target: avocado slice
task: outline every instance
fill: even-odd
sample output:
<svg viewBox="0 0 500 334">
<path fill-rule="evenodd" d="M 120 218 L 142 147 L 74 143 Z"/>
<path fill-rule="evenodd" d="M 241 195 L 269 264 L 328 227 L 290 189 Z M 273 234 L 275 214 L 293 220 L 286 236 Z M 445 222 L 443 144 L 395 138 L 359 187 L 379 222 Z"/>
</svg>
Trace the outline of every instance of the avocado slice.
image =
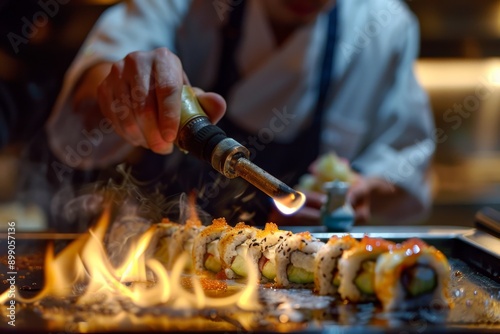
<svg viewBox="0 0 500 334">
<path fill-rule="evenodd" d="M 333 279 L 332 284 L 335 286 L 339 287 L 340 285 L 341 280 L 340 279 L 340 275 L 339 271 L 336 271 L 334 275 L 333 274 Z"/>
<path fill-rule="evenodd" d="M 314 273 L 310 272 L 298 267 L 296 267 L 293 265 L 289 265 L 287 268 L 287 275 L 290 282 L 302 284 L 313 283 L 314 281 Z"/>
<path fill-rule="evenodd" d="M 261 271 L 263 276 L 270 280 L 274 280 L 276 276 L 276 267 L 270 260 L 266 261 Z"/>
<path fill-rule="evenodd" d="M 245 259 L 240 255 L 236 255 L 236 256 L 230 267 L 231 270 L 238 275 L 244 277 L 246 277 L 248 274 L 246 266 L 247 265 Z"/>
<path fill-rule="evenodd" d="M 205 262 L 205 268 L 210 271 L 216 273 L 217 273 L 222 269 L 221 262 L 216 257 L 211 254 L 208 253 Z"/>
<path fill-rule="evenodd" d="M 205 260 L 204 265 L 206 269 L 215 273 L 218 273 L 222 268 L 222 267 L 219 256 L 218 255 L 217 246 L 217 242 L 212 242 L 207 245 L 207 251 L 205 255 Z"/>
<path fill-rule="evenodd" d="M 361 292 L 365 294 L 371 295 L 375 293 L 374 286 L 374 276 L 375 262 L 371 260 L 362 262 L 361 270 L 354 280 L 354 283 Z"/>
<path fill-rule="evenodd" d="M 414 297 L 428 293 L 434 290 L 437 285 L 437 279 L 435 271 L 431 267 L 427 266 L 420 265 L 416 265 L 411 267 L 404 270 L 402 276 L 402 282 L 406 290 L 410 296 Z"/>
</svg>

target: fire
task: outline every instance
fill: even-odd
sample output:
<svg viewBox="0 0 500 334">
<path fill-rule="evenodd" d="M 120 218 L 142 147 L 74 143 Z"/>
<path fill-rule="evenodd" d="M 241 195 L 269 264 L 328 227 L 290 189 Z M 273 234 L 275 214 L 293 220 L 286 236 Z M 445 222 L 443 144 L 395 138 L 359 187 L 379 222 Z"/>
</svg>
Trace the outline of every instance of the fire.
<svg viewBox="0 0 500 334">
<path fill-rule="evenodd" d="M 167 270 L 161 262 L 152 256 L 148 249 L 155 246 L 153 242 L 156 230 L 155 224 L 137 238 L 120 265 L 114 267 L 104 247 L 104 238 L 110 222 L 110 209 L 106 209 L 95 226 L 75 240 L 55 256 L 53 247 L 48 248 L 45 260 L 45 286 L 39 294 L 30 299 L 24 298 L 16 290 L 16 300 L 27 304 L 36 302 L 48 297 L 59 298 L 76 297 L 76 305 L 91 305 L 96 303 L 111 302 L 126 298 L 139 308 L 164 307 L 178 311 L 186 310 L 190 311 L 233 307 L 243 311 L 255 311 L 260 309 L 258 298 L 258 272 L 249 264 L 249 273 L 246 284 L 235 284 L 228 287 L 229 292 L 218 296 L 206 292 L 211 287 L 204 282 L 207 278 L 185 273 L 185 265 L 192 254 L 183 253 L 177 260 L 171 270 Z M 9 298 L 6 291 L 0 298 L 0 303 L 4 304 Z M 183 283 L 187 277 L 191 283 L 188 288 Z"/>
<path fill-rule="evenodd" d="M 278 198 L 274 198 L 274 202 L 276 206 L 283 214 L 288 215 L 294 214 L 296 212 L 305 204 L 306 198 L 304 194 L 298 191 L 295 192 L 283 197 Z"/>
</svg>

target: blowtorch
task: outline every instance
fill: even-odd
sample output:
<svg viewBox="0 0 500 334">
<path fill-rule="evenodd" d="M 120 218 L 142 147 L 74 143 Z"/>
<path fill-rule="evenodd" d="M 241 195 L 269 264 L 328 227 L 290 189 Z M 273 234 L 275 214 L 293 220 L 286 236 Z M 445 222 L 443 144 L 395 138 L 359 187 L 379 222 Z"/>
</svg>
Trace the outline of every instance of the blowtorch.
<svg viewBox="0 0 500 334">
<path fill-rule="evenodd" d="M 184 85 L 182 92 L 182 100 L 179 130 L 177 140 L 177 146 L 182 150 L 191 154 L 200 159 L 210 163 L 213 168 L 229 179 L 240 177 L 256 187 L 272 198 L 280 211 L 286 214 L 292 214 L 302 207 L 305 201 L 305 196 L 300 192 L 296 191 L 253 163 L 249 159 L 249 150 L 234 139 L 228 137 L 224 131 L 211 123 L 199 103 L 193 90 L 190 86 Z"/>
</svg>

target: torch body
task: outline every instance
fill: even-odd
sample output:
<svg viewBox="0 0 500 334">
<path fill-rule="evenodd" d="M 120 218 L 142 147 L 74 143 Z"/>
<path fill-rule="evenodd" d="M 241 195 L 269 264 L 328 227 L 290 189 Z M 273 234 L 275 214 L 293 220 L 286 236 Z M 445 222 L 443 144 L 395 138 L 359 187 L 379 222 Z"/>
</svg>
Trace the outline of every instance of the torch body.
<svg viewBox="0 0 500 334">
<path fill-rule="evenodd" d="M 211 123 L 198 101 L 191 87 L 184 85 L 182 93 L 181 118 L 177 140 L 177 145 L 180 149 L 193 155 L 207 162 L 220 173 L 229 178 L 241 177 L 280 203 L 286 203 L 301 207 L 304 199 L 302 194 L 296 191 L 251 162 L 248 149 L 234 139 L 228 137 L 224 131 Z"/>
</svg>

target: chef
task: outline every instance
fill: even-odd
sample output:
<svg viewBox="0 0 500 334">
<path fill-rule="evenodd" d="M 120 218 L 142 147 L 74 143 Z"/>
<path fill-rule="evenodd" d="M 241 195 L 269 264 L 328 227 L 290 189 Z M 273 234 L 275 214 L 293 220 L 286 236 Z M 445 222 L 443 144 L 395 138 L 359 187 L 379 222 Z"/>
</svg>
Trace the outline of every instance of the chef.
<svg viewBox="0 0 500 334">
<path fill-rule="evenodd" d="M 138 175 L 165 185 L 163 190 L 172 193 L 197 189 L 200 206 L 215 216 L 237 214 L 233 219 L 246 220 L 260 225 L 269 219 L 285 223 L 318 221 L 319 208 L 325 199 L 323 194 L 309 193 L 307 205 L 293 217 L 284 217 L 274 213 L 268 199 L 242 180 L 227 180 L 204 163 L 179 152 L 174 146 L 178 128 L 182 86 L 187 83 L 195 87 L 199 101 L 211 120 L 250 150 L 252 161 L 292 187 L 320 154 L 332 152 L 348 160 L 358 177 L 348 191 L 347 199 L 352 205 L 358 222 L 380 219 L 393 223 L 419 220 L 429 207 L 431 200 L 427 171 L 435 147 L 433 123 L 427 96 L 415 78 L 413 65 L 418 52 L 419 34 L 417 21 L 403 2 L 398 0 L 271 0 L 151 0 L 124 2 L 109 8 L 97 22 L 67 73 L 64 85 L 47 126 L 51 148 L 67 168 L 58 171 L 108 168 L 126 160 L 135 167 Z"/>
</svg>

